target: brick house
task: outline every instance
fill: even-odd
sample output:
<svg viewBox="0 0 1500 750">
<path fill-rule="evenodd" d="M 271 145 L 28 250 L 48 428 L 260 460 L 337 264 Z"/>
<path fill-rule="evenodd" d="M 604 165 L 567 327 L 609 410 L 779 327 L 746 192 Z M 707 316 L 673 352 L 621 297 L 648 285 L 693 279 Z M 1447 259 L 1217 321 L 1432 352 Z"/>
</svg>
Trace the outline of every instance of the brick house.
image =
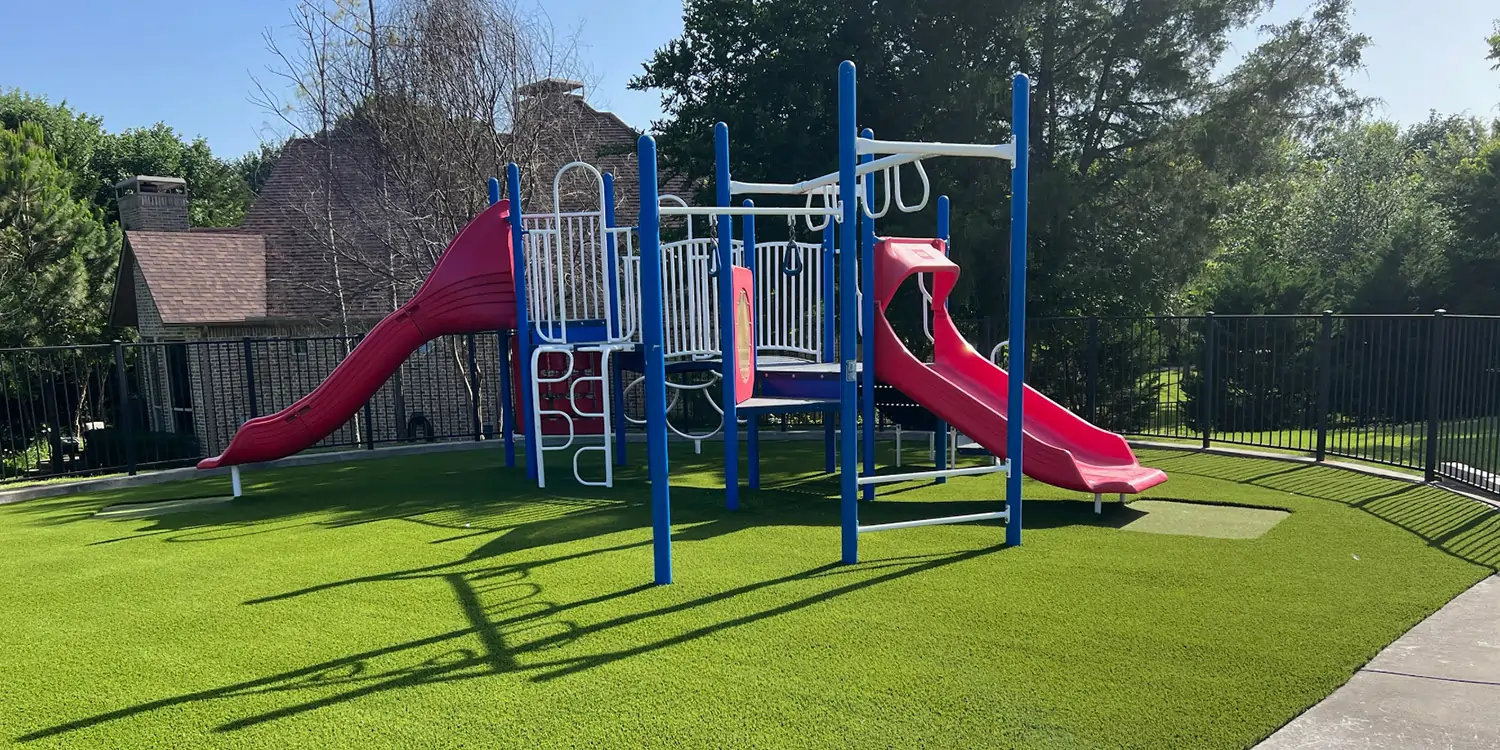
<svg viewBox="0 0 1500 750">
<path fill-rule="evenodd" d="M 204 455 L 219 453 L 242 421 L 282 409 L 315 387 L 345 355 L 356 337 L 411 294 L 352 263 L 337 268 L 337 257 L 317 235 L 327 233 L 346 243 L 378 243 L 352 203 L 370 189 L 365 173 L 331 157 L 322 144 L 306 138 L 289 141 L 239 228 L 202 228 L 189 226 L 187 185 L 174 177 L 138 176 L 115 185 L 122 226 L 125 231 L 111 311 L 112 325 L 136 328 L 142 344 L 129 350 L 148 429 L 159 432 L 194 433 Z M 498 423 L 498 338 L 493 333 L 435 341 L 416 353 L 371 401 L 364 413 L 324 442 L 330 445 L 425 436 L 466 436 L 493 431 Z M 517 89 L 518 101 L 547 102 L 555 156 L 531 171 L 524 190 L 528 212 L 550 208 L 551 176 L 562 163 L 582 159 L 617 174 L 620 216 L 634 216 L 635 131 L 614 115 L 589 107 L 577 82 L 548 79 Z M 326 226 L 310 220 L 308 206 L 317 201 Z M 425 276 L 425 268 L 405 268 L 398 273 L 416 280 Z"/>
</svg>

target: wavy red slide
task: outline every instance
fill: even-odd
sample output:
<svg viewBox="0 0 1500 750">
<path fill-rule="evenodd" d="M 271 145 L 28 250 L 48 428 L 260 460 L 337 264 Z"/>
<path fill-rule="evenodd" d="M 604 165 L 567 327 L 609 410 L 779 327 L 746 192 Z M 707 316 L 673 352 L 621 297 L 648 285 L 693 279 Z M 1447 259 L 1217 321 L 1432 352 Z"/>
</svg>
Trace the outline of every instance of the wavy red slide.
<svg viewBox="0 0 1500 750">
<path fill-rule="evenodd" d="M 946 257 L 942 240 L 891 238 L 880 241 L 875 248 L 876 298 L 876 376 L 907 395 L 999 457 L 1006 456 L 1008 375 L 975 350 L 958 331 L 944 305 L 958 278 L 959 267 Z M 1168 480 L 1161 470 L 1141 466 L 1123 437 L 1096 427 L 1028 386 L 1024 390 L 1023 456 L 1022 471 L 1028 476 L 1055 486 L 1090 493 L 1137 493 Z M 911 354 L 891 327 L 884 313 L 897 289 L 907 277 L 920 273 L 933 274 L 933 312 L 934 362 L 928 365 Z"/>
<path fill-rule="evenodd" d="M 198 462 L 199 470 L 266 461 L 290 456 L 311 446 L 348 422 L 416 349 L 437 336 L 514 328 L 517 320 L 508 201 L 500 201 L 480 213 L 453 239 L 414 298 L 379 322 L 317 388 L 284 410 L 243 423 L 222 455 Z"/>
</svg>

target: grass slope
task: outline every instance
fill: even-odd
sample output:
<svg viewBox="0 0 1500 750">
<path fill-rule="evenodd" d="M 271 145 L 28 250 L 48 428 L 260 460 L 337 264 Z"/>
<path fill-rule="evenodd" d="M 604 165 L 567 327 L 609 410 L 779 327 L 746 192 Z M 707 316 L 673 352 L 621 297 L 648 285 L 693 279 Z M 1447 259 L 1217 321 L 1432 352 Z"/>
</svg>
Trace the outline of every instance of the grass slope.
<svg viewBox="0 0 1500 750">
<path fill-rule="evenodd" d="M 538 490 L 485 451 L 247 473 L 249 496 L 233 504 L 150 519 L 103 521 L 89 515 L 104 504 L 223 493 L 223 479 L 0 506 L 0 742 L 29 747 L 895 747 L 1247 747 L 1331 691 L 1384 645 L 1500 564 L 1500 514 L 1439 491 L 1326 468 L 1168 452 L 1142 454 L 1174 477 L 1150 496 L 1284 508 L 1292 514 L 1259 540 L 1228 540 L 1119 531 L 1133 511 L 1111 503 L 1101 520 L 1081 501 L 1027 503 L 1025 545 L 1005 550 L 998 525 L 928 527 L 866 536 L 859 566 L 838 566 L 836 482 L 817 473 L 823 459 L 817 446 L 772 444 L 765 449 L 766 490 L 747 493 L 740 513 L 724 512 L 715 462 L 678 450 L 672 492 L 677 585 L 651 588 L 647 485 L 637 469 L 612 491 L 577 487 L 553 474 L 554 487 Z M 974 511 L 1000 490 L 999 479 L 977 477 L 895 487 L 862 514 L 867 522 Z M 1067 494 L 1031 484 L 1032 497 L 1065 498 Z"/>
</svg>

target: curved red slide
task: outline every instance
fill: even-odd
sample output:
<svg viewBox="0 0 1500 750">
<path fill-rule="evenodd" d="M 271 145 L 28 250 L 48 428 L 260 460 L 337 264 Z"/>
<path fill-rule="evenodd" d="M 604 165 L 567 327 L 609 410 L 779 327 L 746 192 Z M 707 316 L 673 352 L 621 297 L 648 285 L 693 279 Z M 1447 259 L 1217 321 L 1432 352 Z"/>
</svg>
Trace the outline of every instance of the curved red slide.
<svg viewBox="0 0 1500 750">
<path fill-rule="evenodd" d="M 198 462 L 199 470 L 273 460 L 307 449 L 349 421 L 417 347 L 438 336 L 514 328 L 517 316 L 512 269 L 512 248 L 508 201 L 500 201 L 479 214 L 454 238 L 414 298 L 378 323 L 317 388 L 284 410 L 243 423 L 222 455 Z"/>
<path fill-rule="evenodd" d="M 877 243 L 875 250 L 876 298 L 876 377 L 900 390 L 999 457 L 1006 456 L 1007 373 L 974 350 L 956 329 L 944 305 L 958 278 L 959 267 L 946 257 L 942 240 L 887 238 Z M 1123 437 L 1096 427 L 1028 386 L 1024 390 L 1023 458 L 1022 471 L 1028 476 L 1055 486 L 1090 493 L 1137 493 L 1168 480 L 1163 471 L 1141 466 Z M 933 274 L 933 311 L 934 363 L 926 364 L 914 357 L 896 335 L 884 314 L 900 283 L 917 272 Z"/>
</svg>

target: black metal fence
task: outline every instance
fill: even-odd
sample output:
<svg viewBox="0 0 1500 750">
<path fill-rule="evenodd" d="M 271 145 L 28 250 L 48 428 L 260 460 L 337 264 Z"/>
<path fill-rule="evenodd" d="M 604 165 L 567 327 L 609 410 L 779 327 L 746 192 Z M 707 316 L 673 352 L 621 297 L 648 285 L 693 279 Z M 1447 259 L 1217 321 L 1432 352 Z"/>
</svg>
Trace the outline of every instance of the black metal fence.
<svg viewBox="0 0 1500 750">
<path fill-rule="evenodd" d="M 1222 315 L 1134 318 L 1037 318 L 1028 324 L 1028 384 L 1095 423 L 1126 435 L 1210 444 L 1220 443 L 1306 453 L 1318 458 L 1337 457 L 1419 471 L 1429 480 L 1441 479 L 1500 494 L 1500 317 L 1439 314 L 1427 315 Z M 1001 327 L 968 320 L 965 332 L 984 353 L 996 344 Z"/>
<path fill-rule="evenodd" d="M 1036 318 L 1029 321 L 1027 381 L 1053 399 L 1105 428 L 1132 436 L 1279 449 L 1393 466 L 1500 494 L 1500 317 L 1438 315 L 1365 316 L 1345 315 Z M 0 350 L 0 483 L 187 465 L 222 450 L 243 420 L 279 411 L 319 385 L 358 339 L 316 338 L 226 340 Z M 314 449 L 342 449 L 434 440 L 477 440 L 496 436 L 500 422 L 500 334 L 492 333 L 438 338 L 414 354 L 356 416 Z M 703 398 L 685 392 L 674 412 L 686 429 L 712 428 L 719 416 Z M 981 320 L 959 323 L 978 348 L 987 354 L 1003 335 L 1003 326 Z"/>
<path fill-rule="evenodd" d="M 304 338 L 219 340 L 0 350 L 0 483 L 193 465 L 199 458 L 220 453 L 243 421 L 279 411 L 316 388 L 358 342 L 358 337 L 312 337 Z M 348 423 L 314 446 L 314 450 L 370 448 L 385 444 L 494 437 L 500 428 L 500 334 L 491 333 L 439 338 L 416 351 Z"/>
</svg>

